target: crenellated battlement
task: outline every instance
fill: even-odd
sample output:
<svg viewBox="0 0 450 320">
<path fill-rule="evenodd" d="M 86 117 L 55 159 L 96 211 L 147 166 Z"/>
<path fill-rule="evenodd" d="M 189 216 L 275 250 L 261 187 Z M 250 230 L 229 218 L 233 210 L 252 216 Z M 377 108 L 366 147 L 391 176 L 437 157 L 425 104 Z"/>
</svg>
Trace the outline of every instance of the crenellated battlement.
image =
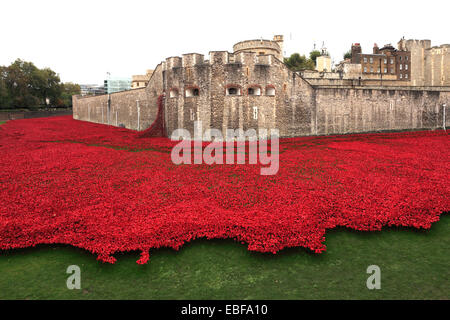
<svg viewBox="0 0 450 320">
<path fill-rule="evenodd" d="M 209 59 L 205 60 L 204 55 L 196 53 L 183 54 L 182 57 L 176 56 L 167 58 L 163 63 L 163 70 L 168 70 L 178 68 L 194 67 L 200 65 L 225 64 L 223 65 L 233 64 L 246 66 L 259 65 L 271 66 L 274 62 L 275 57 L 271 54 L 259 54 L 255 52 L 250 52 L 244 51 L 236 53 L 232 53 L 225 51 L 211 51 L 209 54 Z"/>
<path fill-rule="evenodd" d="M 165 66 L 164 70 L 176 68 L 182 67 L 182 58 L 177 56 L 173 57 L 166 58 L 165 65 Z"/>
<path fill-rule="evenodd" d="M 196 53 L 190 53 L 186 54 L 183 54 L 182 57 L 182 67 L 192 67 L 199 64 L 203 64 L 204 62 L 204 55 Z"/>
</svg>

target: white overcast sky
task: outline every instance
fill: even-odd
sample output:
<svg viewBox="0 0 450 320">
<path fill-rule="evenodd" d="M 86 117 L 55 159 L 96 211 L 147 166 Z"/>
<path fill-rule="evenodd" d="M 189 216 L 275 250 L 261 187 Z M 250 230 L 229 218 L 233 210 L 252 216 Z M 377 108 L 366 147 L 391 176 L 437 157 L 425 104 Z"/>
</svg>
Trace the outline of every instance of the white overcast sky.
<svg viewBox="0 0 450 320">
<path fill-rule="evenodd" d="M 401 37 L 419 39 L 432 39 L 432 46 L 450 42 L 449 0 L 408 1 L 400 0 L 357 1 L 353 0 L 332 1 L 236 0 L 217 1 L 187 0 L 144 1 L 118 0 L 101 1 L 97 0 L 34 0 L 0 0 L 0 65 L 8 65 L 17 58 L 33 62 L 40 68 L 49 67 L 59 74 L 63 82 L 71 81 L 82 84 L 96 83 L 101 84 L 109 71 L 112 76 L 127 76 L 145 73 L 145 69 L 152 69 L 166 57 L 195 52 L 207 55 L 209 51 L 220 50 L 232 51 L 233 44 L 246 39 L 272 39 L 274 34 L 282 34 L 285 38 L 285 51 L 288 56 L 295 51 L 306 55 L 312 50 L 314 41 L 320 49 L 323 40 L 334 61 L 338 62 L 354 42 L 360 42 L 364 52 L 371 53 L 374 41 L 379 45 L 390 43 L 395 45 Z"/>
</svg>

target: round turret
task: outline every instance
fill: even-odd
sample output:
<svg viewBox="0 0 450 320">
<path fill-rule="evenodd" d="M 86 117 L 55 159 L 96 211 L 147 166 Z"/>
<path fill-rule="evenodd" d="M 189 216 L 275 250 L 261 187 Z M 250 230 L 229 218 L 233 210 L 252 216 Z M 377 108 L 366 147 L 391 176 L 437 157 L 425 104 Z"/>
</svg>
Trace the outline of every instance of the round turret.
<svg viewBox="0 0 450 320">
<path fill-rule="evenodd" d="M 260 55 L 272 54 L 278 59 L 282 60 L 283 56 L 282 54 L 282 50 L 278 42 L 270 40 L 266 40 L 260 39 L 262 40 L 248 40 L 239 42 L 234 45 L 233 48 L 234 53 L 247 52 L 254 52 Z"/>
</svg>

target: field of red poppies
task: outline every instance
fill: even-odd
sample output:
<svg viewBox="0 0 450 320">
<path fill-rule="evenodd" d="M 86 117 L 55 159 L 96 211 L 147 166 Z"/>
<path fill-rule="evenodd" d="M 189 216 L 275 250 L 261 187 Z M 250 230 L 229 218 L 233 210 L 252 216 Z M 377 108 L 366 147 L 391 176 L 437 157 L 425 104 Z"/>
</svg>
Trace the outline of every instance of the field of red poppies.
<svg viewBox="0 0 450 320">
<path fill-rule="evenodd" d="M 147 262 L 151 248 L 168 247 L 178 249 L 187 241 L 197 238 L 231 238 L 247 243 L 249 250 L 274 253 L 286 247 L 304 246 L 319 254 L 326 249 L 323 243 L 326 230 L 341 226 L 364 231 L 379 230 L 384 226 L 407 226 L 426 229 L 438 220 L 442 212 L 450 211 L 450 143 L 449 137 L 445 131 L 371 134 L 281 139 L 279 153 L 280 161 L 278 174 L 271 176 L 261 176 L 259 165 L 174 165 L 170 157 L 171 149 L 176 143 L 164 138 L 151 138 L 134 131 L 74 120 L 69 116 L 10 121 L 0 126 L 0 249 L 22 248 L 42 244 L 68 244 L 88 250 L 97 255 L 99 260 L 114 263 L 113 253 L 134 250 L 142 251 L 138 264 Z"/>
</svg>

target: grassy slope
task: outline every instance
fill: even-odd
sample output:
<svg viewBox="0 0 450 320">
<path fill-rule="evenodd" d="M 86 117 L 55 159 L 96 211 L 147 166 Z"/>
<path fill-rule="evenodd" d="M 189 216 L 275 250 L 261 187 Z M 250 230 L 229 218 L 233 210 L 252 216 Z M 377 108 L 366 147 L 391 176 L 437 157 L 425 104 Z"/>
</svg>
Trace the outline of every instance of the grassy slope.
<svg viewBox="0 0 450 320">
<path fill-rule="evenodd" d="M 0 299 L 323 299 L 450 299 L 450 258 L 448 250 L 450 246 L 450 217 L 448 213 L 428 231 L 386 229 L 381 232 L 364 233 L 341 229 L 328 231 L 326 243 L 329 249 L 321 255 L 312 254 L 301 248 L 287 249 L 276 255 L 248 252 L 245 246 L 230 240 L 198 240 L 186 245 L 178 252 L 168 249 L 152 250 L 150 264 L 138 266 L 135 262 L 140 256 L 136 252 L 115 255 L 119 260 L 114 266 L 97 262 L 94 256 L 83 250 L 64 246 L 48 246 L 0 252 Z M 82 290 L 68 290 L 65 285 L 67 277 L 65 270 L 71 263 L 81 267 L 82 277 Z M 366 267 L 372 264 L 380 265 L 382 290 L 367 290 L 366 285 Z"/>
</svg>

